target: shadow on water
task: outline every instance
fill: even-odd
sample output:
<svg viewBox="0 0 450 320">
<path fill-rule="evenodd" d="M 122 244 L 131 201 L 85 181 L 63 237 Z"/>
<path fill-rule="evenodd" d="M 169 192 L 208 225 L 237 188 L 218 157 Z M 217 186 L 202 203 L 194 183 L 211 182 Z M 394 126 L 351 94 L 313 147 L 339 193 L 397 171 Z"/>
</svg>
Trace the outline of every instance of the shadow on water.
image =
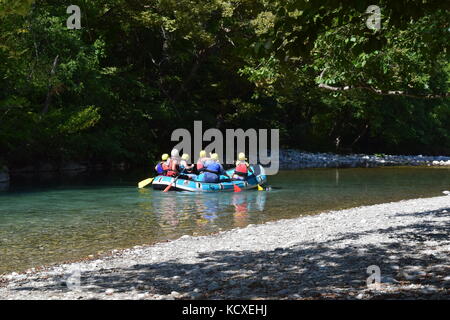
<svg viewBox="0 0 450 320">
<path fill-rule="evenodd" d="M 450 221 L 438 225 L 428 222 L 412 224 L 394 228 L 374 229 L 368 232 L 348 232 L 333 241 L 303 242 L 286 249 L 279 248 L 268 251 L 215 251 L 196 255 L 200 262 L 193 264 L 180 263 L 173 261 L 145 264 L 136 264 L 129 268 L 120 268 L 91 272 L 82 272 L 81 277 L 82 295 L 93 293 L 104 293 L 106 289 L 112 288 L 117 292 L 147 293 L 166 295 L 174 291 L 185 294 L 184 298 L 214 298 L 240 299 L 263 298 L 350 298 L 366 287 L 367 267 L 376 264 L 381 270 L 382 282 L 394 283 L 405 280 L 393 266 L 397 266 L 403 271 L 412 266 L 434 272 L 432 276 L 425 276 L 408 282 L 434 286 L 441 291 L 432 291 L 418 294 L 417 289 L 403 289 L 400 295 L 387 292 L 380 292 L 377 297 L 384 298 L 430 297 L 448 299 L 450 291 L 450 283 L 442 280 L 448 274 L 448 253 L 441 256 L 427 254 L 425 250 L 427 241 L 442 240 L 442 234 L 448 235 Z M 369 244 L 361 245 L 348 242 L 376 234 L 395 234 L 401 234 L 390 243 Z M 66 292 L 65 280 L 69 275 L 53 277 L 54 284 L 36 288 L 23 287 L 15 290 L 34 290 Z M 449 215 L 443 210 L 411 213 L 420 216 L 436 216 Z M 193 288 L 199 289 L 200 296 L 193 294 Z M 403 241 L 412 238 L 415 242 Z"/>
</svg>

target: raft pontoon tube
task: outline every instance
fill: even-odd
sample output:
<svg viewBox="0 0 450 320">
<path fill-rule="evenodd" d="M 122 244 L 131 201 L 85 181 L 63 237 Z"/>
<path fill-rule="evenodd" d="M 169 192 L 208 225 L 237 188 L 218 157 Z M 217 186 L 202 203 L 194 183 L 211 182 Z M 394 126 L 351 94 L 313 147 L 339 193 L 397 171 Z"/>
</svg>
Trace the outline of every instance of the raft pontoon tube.
<svg viewBox="0 0 450 320">
<path fill-rule="evenodd" d="M 175 191 L 206 192 L 211 192 L 234 191 L 234 185 L 237 185 L 240 189 L 244 190 L 257 188 L 257 186 L 265 183 L 267 179 L 264 168 L 259 165 L 252 165 L 251 168 L 253 173 L 249 171 L 248 176 L 246 180 L 237 180 L 225 181 L 217 183 L 209 183 L 193 180 L 179 178 L 172 186 L 170 190 Z M 163 190 L 177 178 L 165 176 L 158 176 L 153 179 L 152 186 L 154 190 Z M 234 173 L 234 169 L 227 170 L 227 174 L 231 177 Z"/>
</svg>

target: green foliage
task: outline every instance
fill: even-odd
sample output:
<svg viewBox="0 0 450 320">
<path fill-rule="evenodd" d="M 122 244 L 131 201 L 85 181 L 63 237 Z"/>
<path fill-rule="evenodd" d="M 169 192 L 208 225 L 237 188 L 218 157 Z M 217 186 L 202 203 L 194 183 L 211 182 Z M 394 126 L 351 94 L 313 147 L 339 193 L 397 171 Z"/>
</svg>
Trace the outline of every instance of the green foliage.
<svg viewBox="0 0 450 320">
<path fill-rule="evenodd" d="M 98 112 L 98 109 L 93 106 L 88 106 L 80 111 L 75 113 L 68 118 L 67 121 L 59 126 L 59 131 L 69 134 L 73 134 L 87 129 L 93 127 L 101 118 Z"/>
<path fill-rule="evenodd" d="M 0 0 L 0 18 L 1 18 L 8 15 L 23 15 L 21 16 L 28 14 L 34 1 L 35 0 L 13 0 L 15 1 L 7 0 Z"/>
<path fill-rule="evenodd" d="M 174 128 L 191 128 L 194 120 L 203 120 L 203 127 L 230 128 L 280 128 L 282 145 L 317 151 L 355 151 L 385 153 L 450 153 L 450 104 L 448 99 L 422 99 L 417 97 L 444 96 L 449 93 L 450 78 L 449 47 L 449 12 L 442 1 L 379 1 L 382 12 L 382 29 L 376 32 L 367 28 L 365 11 L 371 1 L 352 1 L 184 0 L 116 0 L 78 0 L 82 15 L 82 30 L 67 30 L 66 25 L 66 5 L 55 0 L 35 1 L 0 1 L 0 87 L 0 160 L 11 166 L 27 165 L 34 162 L 77 160 L 95 163 L 128 162 L 143 165 L 171 147 L 170 135 Z"/>
</svg>

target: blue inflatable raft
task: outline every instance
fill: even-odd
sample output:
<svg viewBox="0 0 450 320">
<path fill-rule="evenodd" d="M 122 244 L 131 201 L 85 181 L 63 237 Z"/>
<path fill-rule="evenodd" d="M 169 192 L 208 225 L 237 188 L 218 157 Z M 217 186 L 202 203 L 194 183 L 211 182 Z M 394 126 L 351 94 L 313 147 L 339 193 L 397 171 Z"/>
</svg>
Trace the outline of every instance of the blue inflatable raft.
<svg viewBox="0 0 450 320">
<path fill-rule="evenodd" d="M 259 165 L 252 165 L 253 174 L 250 171 L 246 180 L 230 180 L 225 176 L 221 176 L 222 182 L 216 183 L 208 183 L 196 180 L 195 178 L 191 180 L 179 178 L 176 182 L 174 177 L 160 176 L 155 177 L 152 183 L 153 190 L 163 190 L 170 184 L 175 181 L 169 190 L 174 191 L 206 192 L 211 192 L 234 191 L 234 185 L 237 185 L 240 189 L 245 190 L 257 188 L 257 186 L 265 183 L 267 179 L 264 168 Z M 234 169 L 227 170 L 227 174 L 231 177 L 234 173 Z"/>
</svg>

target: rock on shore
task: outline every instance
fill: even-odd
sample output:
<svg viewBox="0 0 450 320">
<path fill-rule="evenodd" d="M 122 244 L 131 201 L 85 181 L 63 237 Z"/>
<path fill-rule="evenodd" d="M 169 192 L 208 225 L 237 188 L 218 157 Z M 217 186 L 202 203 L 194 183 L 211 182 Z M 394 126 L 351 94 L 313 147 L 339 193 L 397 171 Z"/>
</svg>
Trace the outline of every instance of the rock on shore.
<svg viewBox="0 0 450 320">
<path fill-rule="evenodd" d="M 351 299 L 394 298 L 449 299 L 450 287 L 450 196 L 418 199 L 361 207 L 257 225 L 250 225 L 245 228 L 226 231 L 215 235 L 198 237 L 184 236 L 174 241 L 148 246 L 140 246 L 121 251 L 113 251 L 110 255 L 91 261 L 59 265 L 39 271 L 31 270 L 23 274 L 10 274 L 0 278 L 0 299 L 248 299 L 257 298 L 280 299 Z M 379 278 L 369 278 L 377 267 L 380 272 Z"/>
<path fill-rule="evenodd" d="M 280 169 L 320 168 L 331 167 L 345 168 L 348 167 L 368 167 L 391 166 L 450 166 L 450 157 L 442 156 L 425 156 L 419 155 L 415 156 L 397 155 L 369 155 L 359 154 L 341 155 L 329 153 L 311 153 L 290 149 L 280 150 Z"/>
</svg>

